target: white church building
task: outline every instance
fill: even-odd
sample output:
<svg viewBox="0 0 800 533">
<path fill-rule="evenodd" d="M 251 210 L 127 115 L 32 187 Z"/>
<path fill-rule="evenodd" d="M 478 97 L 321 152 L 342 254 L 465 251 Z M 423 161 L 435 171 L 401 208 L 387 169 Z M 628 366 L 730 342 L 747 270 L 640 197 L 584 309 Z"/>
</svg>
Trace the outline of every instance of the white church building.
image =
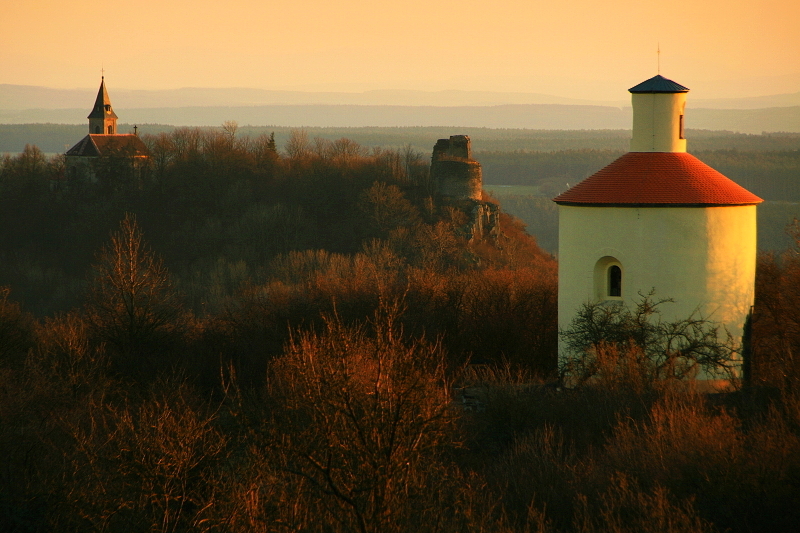
<svg viewBox="0 0 800 533">
<path fill-rule="evenodd" d="M 723 325 L 740 342 L 744 325 L 754 301 L 756 257 L 756 206 L 763 200 L 686 152 L 684 125 L 687 88 L 659 75 L 632 87 L 633 129 L 630 151 L 599 171 L 555 198 L 559 213 L 559 268 L 558 319 L 560 328 L 567 329 L 581 306 L 588 302 L 618 301 L 633 307 L 640 293 L 647 294 L 654 289 L 656 298 L 673 298 L 674 304 L 663 305 L 662 318 L 666 320 L 684 319 L 694 314 Z"/>
</svg>

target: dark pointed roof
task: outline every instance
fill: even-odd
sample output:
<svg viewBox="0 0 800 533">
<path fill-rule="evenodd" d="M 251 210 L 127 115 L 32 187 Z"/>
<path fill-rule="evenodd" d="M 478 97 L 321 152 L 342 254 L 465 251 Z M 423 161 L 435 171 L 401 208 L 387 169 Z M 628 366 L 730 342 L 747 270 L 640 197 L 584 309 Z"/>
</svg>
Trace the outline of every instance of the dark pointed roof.
<svg viewBox="0 0 800 533">
<path fill-rule="evenodd" d="M 96 145 L 92 142 L 91 135 L 87 135 L 66 152 L 66 156 L 87 156 L 96 157 L 100 155 L 100 153 Z"/>
<path fill-rule="evenodd" d="M 629 92 L 634 93 L 684 93 L 689 91 L 689 89 L 675 82 L 660 75 L 657 75 L 629 89 Z"/>
<path fill-rule="evenodd" d="M 94 118 L 118 118 L 112 109 L 110 99 L 106 90 L 103 77 L 101 79 L 101 83 L 94 106 L 90 114 L 87 118 L 91 119 Z"/>
<path fill-rule="evenodd" d="M 132 156 L 150 156 L 149 152 L 145 144 L 137 135 L 131 134 L 116 134 L 112 135 L 96 134 L 89 134 L 82 139 L 75 145 L 66 152 L 66 156 L 74 156 L 95 157 L 111 155 Z"/>
<path fill-rule="evenodd" d="M 631 207 L 650 206 L 674 207 L 693 206 L 754 205 L 762 202 L 761 198 L 753 194 L 690 154 L 683 152 L 629 152 L 552 200 L 558 204 L 578 206 Z"/>
</svg>

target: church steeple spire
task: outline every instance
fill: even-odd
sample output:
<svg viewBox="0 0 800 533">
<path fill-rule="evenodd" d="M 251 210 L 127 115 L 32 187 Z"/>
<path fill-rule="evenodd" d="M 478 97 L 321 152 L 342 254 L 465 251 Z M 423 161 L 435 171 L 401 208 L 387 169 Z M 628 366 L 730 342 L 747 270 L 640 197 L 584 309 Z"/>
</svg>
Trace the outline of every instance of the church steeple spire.
<svg viewBox="0 0 800 533">
<path fill-rule="evenodd" d="M 118 118 L 112 108 L 109 96 L 104 83 L 104 76 L 101 76 L 101 83 L 93 109 L 88 117 L 90 134 L 116 134 L 117 130 L 116 123 Z"/>
</svg>

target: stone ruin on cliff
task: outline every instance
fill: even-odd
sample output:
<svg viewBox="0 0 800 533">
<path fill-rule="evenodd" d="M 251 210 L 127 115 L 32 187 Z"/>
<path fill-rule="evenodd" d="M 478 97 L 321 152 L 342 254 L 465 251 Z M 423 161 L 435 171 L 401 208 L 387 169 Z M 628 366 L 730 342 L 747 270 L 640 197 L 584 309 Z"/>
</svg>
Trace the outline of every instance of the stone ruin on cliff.
<svg viewBox="0 0 800 533">
<path fill-rule="evenodd" d="M 480 163 L 472 159 L 470 138 L 466 135 L 454 135 L 447 139 L 439 139 L 433 149 L 430 174 L 438 199 L 442 204 L 460 209 L 467 215 L 468 221 L 462 229 L 467 239 L 471 241 L 483 238 L 495 238 L 500 231 L 499 220 L 500 209 L 497 204 L 484 200 L 482 185 L 482 171 Z"/>
</svg>

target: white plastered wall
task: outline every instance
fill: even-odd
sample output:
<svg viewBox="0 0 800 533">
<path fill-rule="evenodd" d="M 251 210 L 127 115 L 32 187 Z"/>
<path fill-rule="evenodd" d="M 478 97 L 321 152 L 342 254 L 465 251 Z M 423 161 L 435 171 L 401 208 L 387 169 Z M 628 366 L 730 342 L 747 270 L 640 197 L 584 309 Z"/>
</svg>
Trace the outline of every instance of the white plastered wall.
<svg viewBox="0 0 800 533">
<path fill-rule="evenodd" d="M 687 318 L 696 312 L 709 319 L 724 325 L 740 343 L 744 322 L 753 303 L 756 259 L 756 206 L 679 207 L 582 207 L 559 205 L 559 328 L 568 328 L 581 304 L 599 299 L 597 285 L 596 266 L 601 259 L 606 266 L 613 257 L 622 269 L 622 301 L 631 306 L 639 297 L 638 292 L 645 294 L 654 289 L 656 298 L 672 298 L 675 302 L 662 306 L 662 318 L 668 320 Z"/>
<path fill-rule="evenodd" d="M 632 97 L 633 117 L 633 131 L 630 152 L 686 152 L 686 139 L 681 137 L 681 118 L 685 113 L 686 93 L 633 93 Z"/>
</svg>

